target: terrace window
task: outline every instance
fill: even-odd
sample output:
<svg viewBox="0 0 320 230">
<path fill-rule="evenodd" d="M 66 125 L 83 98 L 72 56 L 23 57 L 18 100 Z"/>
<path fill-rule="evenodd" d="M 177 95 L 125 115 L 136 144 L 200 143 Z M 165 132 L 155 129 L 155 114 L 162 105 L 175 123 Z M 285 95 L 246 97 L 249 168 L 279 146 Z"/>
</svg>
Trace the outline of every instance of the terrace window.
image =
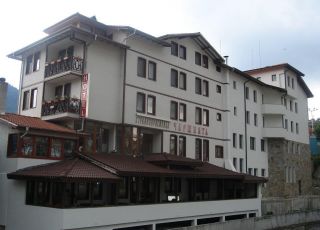
<svg viewBox="0 0 320 230">
<path fill-rule="evenodd" d="M 62 143 L 60 139 L 52 139 L 51 146 L 50 156 L 56 158 L 57 158 L 61 157 L 62 145 Z"/>
<path fill-rule="evenodd" d="M 177 155 L 177 136 L 175 135 L 170 135 L 170 154 Z"/>
<path fill-rule="evenodd" d="M 35 138 L 36 148 L 36 156 L 44 157 L 48 155 L 49 145 L 49 138 L 47 137 L 37 137 Z"/>
<path fill-rule="evenodd" d="M 184 156 L 185 158 L 186 154 L 186 137 L 184 136 L 179 136 L 179 156 Z"/>
<path fill-rule="evenodd" d="M 19 138 L 18 134 L 9 134 L 8 138 L 8 142 L 7 151 L 8 156 L 16 156 L 18 152 L 18 142 Z"/>
</svg>

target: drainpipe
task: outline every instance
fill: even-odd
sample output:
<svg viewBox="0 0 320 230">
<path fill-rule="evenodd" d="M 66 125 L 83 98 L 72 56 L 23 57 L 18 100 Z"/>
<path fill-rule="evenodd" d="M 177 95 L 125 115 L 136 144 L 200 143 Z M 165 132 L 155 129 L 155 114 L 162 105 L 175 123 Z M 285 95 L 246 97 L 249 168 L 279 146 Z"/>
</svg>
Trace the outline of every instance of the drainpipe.
<svg viewBox="0 0 320 230">
<path fill-rule="evenodd" d="M 244 128 L 245 132 L 244 136 L 245 142 L 245 154 L 246 170 L 246 174 L 248 171 L 248 164 L 247 166 L 248 160 L 248 155 L 247 138 L 247 117 L 246 117 L 247 115 L 246 110 L 247 112 L 246 107 L 247 109 L 246 104 L 246 84 L 252 80 L 250 79 L 248 79 L 248 80 L 244 82 L 244 115 L 245 113 L 244 120 L 244 124 L 245 124 Z"/>
<path fill-rule="evenodd" d="M 19 137 L 22 138 L 27 135 L 29 131 L 29 127 L 25 127 L 25 132 Z"/>
<path fill-rule="evenodd" d="M 120 152 L 124 153 L 124 137 L 125 129 L 124 131 L 125 115 L 125 106 L 126 88 L 126 77 L 127 73 L 126 69 L 127 63 L 127 50 L 125 47 L 124 52 L 124 61 L 123 84 L 123 92 L 122 97 L 123 95 L 122 102 L 122 114 L 121 129 L 121 133 L 120 148 Z"/>
</svg>

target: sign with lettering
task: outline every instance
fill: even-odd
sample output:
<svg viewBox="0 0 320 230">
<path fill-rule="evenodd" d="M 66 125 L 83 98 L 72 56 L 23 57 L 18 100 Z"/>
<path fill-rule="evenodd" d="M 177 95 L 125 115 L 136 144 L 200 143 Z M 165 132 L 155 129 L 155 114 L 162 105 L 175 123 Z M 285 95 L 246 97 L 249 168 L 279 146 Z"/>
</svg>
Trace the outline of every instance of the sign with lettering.
<svg viewBox="0 0 320 230">
<path fill-rule="evenodd" d="M 195 135 L 199 135 L 206 136 L 208 135 L 208 129 L 205 127 L 201 127 L 189 124 L 184 124 L 176 122 L 174 122 L 173 125 L 174 131 L 180 132 L 187 133 Z"/>
<path fill-rule="evenodd" d="M 87 72 L 85 75 L 84 73 L 82 77 L 81 92 L 81 104 L 80 113 L 80 117 L 85 118 L 83 117 L 87 117 L 87 105 L 88 91 L 89 75 Z"/>
</svg>

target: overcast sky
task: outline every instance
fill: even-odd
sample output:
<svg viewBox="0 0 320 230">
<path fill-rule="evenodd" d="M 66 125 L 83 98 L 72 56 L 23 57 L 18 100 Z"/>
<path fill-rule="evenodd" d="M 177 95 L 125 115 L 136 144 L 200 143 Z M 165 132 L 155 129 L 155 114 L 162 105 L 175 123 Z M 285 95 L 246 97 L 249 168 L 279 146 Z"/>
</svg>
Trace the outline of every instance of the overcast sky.
<svg viewBox="0 0 320 230">
<path fill-rule="evenodd" d="M 304 79 L 315 96 L 313 99 L 309 100 L 309 108 L 319 109 L 313 113 L 315 118 L 320 117 L 320 83 L 318 79 L 320 72 L 320 1 L 316 0 L 250 0 L 162 0 L 158 1 L 146 0 L 123 0 L 119 1 L 95 0 L 86 1 L 80 0 L 75 1 L 71 0 L 38 1 L 32 0 L 23 1 L 12 0 L 0 2 L 0 28 L 2 32 L 0 47 L 0 76 L 5 77 L 9 83 L 17 87 L 19 86 L 20 62 L 7 58 L 6 55 L 27 45 L 45 36 L 43 30 L 53 24 L 77 12 L 89 17 L 95 15 L 99 21 L 105 24 L 128 25 L 153 35 L 158 36 L 169 33 L 192 32 L 201 32 L 222 56 L 229 55 L 229 65 L 244 70 L 287 62 L 295 67 L 305 74 Z"/>
</svg>

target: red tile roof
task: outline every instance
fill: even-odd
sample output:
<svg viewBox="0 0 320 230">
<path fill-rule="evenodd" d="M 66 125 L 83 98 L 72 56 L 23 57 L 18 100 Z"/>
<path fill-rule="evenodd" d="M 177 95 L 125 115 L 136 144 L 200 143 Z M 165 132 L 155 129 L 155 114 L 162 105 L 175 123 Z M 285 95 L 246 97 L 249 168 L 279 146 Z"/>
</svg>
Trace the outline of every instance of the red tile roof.
<svg viewBox="0 0 320 230">
<path fill-rule="evenodd" d="M 166 165 L 176 165 L 187 166 L 191 167 L 202 166 L 203 164 L 203 162 L 199 160 L 189 158 L 175 155 L 166 153 L 161 153 L 159 154 L 149 154 L 144 156 L 143 159 L 149 162 L 157 164 Z"/>
<path fill-rule="evenodd" d="M 72 134 L 76 134 L 75 130 L 74 130 L 45 121 L 37 117 L 33 117 L 20 115 L 17 114 L 7 113 L 5 114 L 0 114 L 0 120 L 11 124 L 17 127 L 24 127 L 22 128 L 28 127 L 31 129 L 43 130 L 55 132 L 65 133 Z"/>
<path fill-rule="evenodd" d="M 78 158 L 68 159 L 62 161 L 46 164 L 29 167 L 22 169 L 16 171 L 7 175 L 9 179 L 51 179 L 61 181 L 108 181 L 121 180 L 118 176 L 114 175 L 102 168 L 84 160 L 77 157 Z"/>
<path fill-rule="evenodd" d="M 304 76 L 304 74 L 289 64 L 287 63 L 284 63 L 275 65 L 270 66 L 266 66 L 261 68 L 254 69 L 243 71 L 244 72 L 248 74 L 250 74 L 261 73 L 270 71 L 280 69 L 287 68 L 291 70 L 300 76 Z"/>
<path fill-rule="evenodd" d="M 235 179 L 253 182 L 266 182 L 266 179 L 261 177 L 251 176 L 241 173 L 236 172 L 211 164 L 207 162 L 201 162 L 202 164 L 190 169 L 171 169 L 163 167 L 158 166 L 148 162 L 148 156 L 145 156 L 146 160 L 140 157 L 135 157 L 127 155 L 122 154 L 108 153 L 98 153 L 96 154 L 86 154 L 85 156 L 94 161 L 99 162 L 115 170 L 118 175 L 123 176 L 147 176 L 152 177 L 156 176 L 158 177 L 165 176 L 178 177 L 201 178 L 231 179 Z M 199 161 L 188 158 L 173 156 L 168 156 L 170 154 L 166 154 L 168 158 L 171 159 L 185 158 L 184 163 L 189 162 L 193 163 Z M 154 156 L 151 155 L 150 159 L 156 159 L 155 153 Z M 162 153 L 157 155 L 163 155 Z M 160 158 L 163 156 L 157 156 Z"/>
</svg>

